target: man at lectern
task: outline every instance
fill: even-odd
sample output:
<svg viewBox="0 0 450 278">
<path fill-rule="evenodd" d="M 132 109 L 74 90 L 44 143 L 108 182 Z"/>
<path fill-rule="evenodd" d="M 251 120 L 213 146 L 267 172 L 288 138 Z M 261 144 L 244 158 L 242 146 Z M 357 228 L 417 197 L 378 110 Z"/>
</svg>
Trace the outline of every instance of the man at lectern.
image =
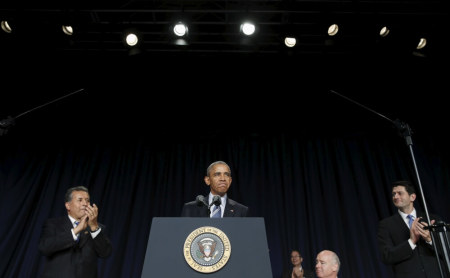
<svg viewBox="0 0 450 278">
<path fill-rule="evenodd" d="M 182 217 L 209 217 L 213 218 L 232 217 L 244 217 L 249 216 L 249 208 L 227 197 L 227 193 L 232 181 L 231 170 L 227 163 L 223 161 L 216 161 L 209 165 L 206 171 L 206 175 L 204 178 L 206 185 L 210 187 L 210 192 L 207 199 L 201 195 L 197 196 L 196 200 L 184 204 L 181 214 Z"/>
</svg>

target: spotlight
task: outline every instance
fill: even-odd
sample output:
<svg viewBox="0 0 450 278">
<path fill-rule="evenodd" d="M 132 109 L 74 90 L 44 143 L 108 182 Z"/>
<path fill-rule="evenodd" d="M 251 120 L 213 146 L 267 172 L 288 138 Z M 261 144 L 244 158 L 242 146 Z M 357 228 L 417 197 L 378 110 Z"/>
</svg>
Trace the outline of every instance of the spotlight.
<svg viewBox="0 0 450 278">
<path fill-rule="evenodd" d="M 248 36 L 253 35 L 256 30 L 256 28 L 254 24 L 249 22 L 244 22 L 240 27 L 241 32 L 244 34 Z"/>
<path fill-rule="evenodd" d="M 284 41 L 285 45 L 288 47 L 294 47 L 296 44 L 296 38 L 292 37 L 286 37 Z"/>
<path fill-rule="evenodd" d="M 130 33 L 126 35 L 126 39 L 125 39 L 128 46 L 135 46 L 138 42 L 139 40 L 137 35 L 133 33 Z"/>
<path fill-rule="evenodd" d="M 419 50 L 424 48 L 426 46 L 427 42 L 428 41 L 424 38 L 420 38 L 420 40 L 416 48 L 417 49 Z"/>
<path fill-rule="evenodd" d="M 381 37 L 386 37 L 390 32 L 389 28 L 388 28 L 385 26 L 381 28 L 380 33 L 379 33 Z"/>
<path fill-rule="evenodd" d="M 73 30 L 72 26 L 66 25 L 62 25 L 62 29 L 64 33 L 64 34 L 69 35 L 73 35 Z"/>
<path fill-rule="evenodd" d="M 8 23 L 8 21 L 1 21 L 1 26 L 2 30 L 6 32 L 7 33 L 11 33 L 12 31 L 12 29 Z"/>
<path fill-rule="evenodd" d="M 173 31 L 176 36 L 182 37 L 186 35 L 187 35 L 188 31 L 188 27 L 184 24 L 181 22 L 179 22 L 174 26 Z"/>
<path fill-rule="evenodd" d="M 329 36 L 333 36 L 337 34 L 339 30 L 339 26 L 337 24 L 333 24 L 329 26 L 328 30 L 328 34 Z"/>
</svg>

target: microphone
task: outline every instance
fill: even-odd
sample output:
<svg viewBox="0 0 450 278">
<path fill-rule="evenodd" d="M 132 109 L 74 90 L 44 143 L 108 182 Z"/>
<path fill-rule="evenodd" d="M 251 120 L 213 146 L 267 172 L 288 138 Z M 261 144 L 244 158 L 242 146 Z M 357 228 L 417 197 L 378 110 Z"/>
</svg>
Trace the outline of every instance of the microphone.
<svg viewBox="0 0 450 278">
<path fill-rule="evenodd" d="M 220 196 L 216 196 L 218 195 L 214 196 L 212 201 L 210 205 L 209 204 L 208 208 L 209 210 L 212 205 L 220 206 L 221 204 L 221 200 Z"/>
<path fill-rule="evenodd" d="M 14 125 L 15 123 L 15 118 L 8 116 L 9 117 L 0 121 L 0 136 L 1 136 L 7 133 L 9 127 Z"/>
<path fill-rule="evenodd" d="M 207 202 L 206 203 L 205 199 L 203 195 L 198 195 L 196 198 L 196 202 L 197 206 L 201 206 L 199 207 L 203 206 L 207 207 L 209 209 Z"/>
</svg>

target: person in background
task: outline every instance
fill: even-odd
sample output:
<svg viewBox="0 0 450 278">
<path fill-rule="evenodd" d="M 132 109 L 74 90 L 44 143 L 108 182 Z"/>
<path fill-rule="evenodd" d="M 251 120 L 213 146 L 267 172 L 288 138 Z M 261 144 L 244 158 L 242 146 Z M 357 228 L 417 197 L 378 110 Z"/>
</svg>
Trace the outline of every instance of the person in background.
<svg viewBox="0 0 450 278">
<path fill-rule="evenodd" d="M 430 278 L 441 277 L 435 254 L 430 231 L 424 228 L 429 225 L 424 220 L 427 216 L 423 213 L 416 211 L 414 204 L 416 197 L 415 189 L 409 181 L 396 181 L 392 183 L 392 201 L 397 210 L 393 215 L 381 220 L 378 225 L 378 240 L 381 256 L 383 263 L 392 266 L 395 278 Z M 430 221 L 432 225 L 439 217 L 430 215 Z"/>
<path fill-rule="evenodd" d="M 245 217 L 249 215 L 249 208 L 227 197 L 227 193 L 230 187 L 232 181 L 231 170 L 227 163 L 223 161 L 216 161 L 209 165 L 206 171 L 206 175 L 204 178 L 206 185 L 210 187 L 210 192 L 208 196 L 208 201 L 204 200 L 200 200 L 197 196 L 197 200 L 183 204 L 181 215 L 183 217 L 209 217 L 213 218 L 232 217 Z M 218 205 L 211 205 L 215 201 Z"/>
<path fill-rule="evenodd" d="M 338 277 L 338 273 L 340 269 L 340 262 L 339 258 L 335 252 L 328 250 L 322 250 L 324 251 L 319 252 L 316 258 L 316 264 L 315 268 L 316 276 L 319 278 L 336 278 Z"/>
<path fill-rule="evenodd" d="M 68 189 L 65 195 L 65 207 L 68 214 L 61 217 L 48 219 L 44 223 L 39 242 L 39 251 L 47 258 L 41 278 L 94 278 L 98 277 L 97 268 L 98 262 L 98 258 L 106 258 L 112 254 L 112 245 L 105 231 L 106 227 L 98 222 L 98 208 L 96 204 L 91 205 L 90 200 L 89 192 L 87 188 L 83 186 L 76 186 Z"/>
<path fill-rule="evenodd" d="M 302 265 L 303 259 L 299 251 L 294 249 L 291 252 L 290 260 L 292 265 L 293 266 L 286 269 L 283 271 L 282 278 L 313 278 L 313 272 L 310 270 L 304 269 Z"/>
</svg>

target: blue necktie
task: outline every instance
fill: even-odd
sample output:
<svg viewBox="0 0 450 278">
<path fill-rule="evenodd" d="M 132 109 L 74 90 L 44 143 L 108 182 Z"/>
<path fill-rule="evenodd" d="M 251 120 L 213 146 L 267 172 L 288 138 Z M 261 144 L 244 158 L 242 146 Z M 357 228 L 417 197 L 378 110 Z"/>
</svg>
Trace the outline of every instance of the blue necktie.
<svg viewBox="0 0 450 278">
<path fill-rule="evenodd" d="M 80 222 L 79 221 L 75 221 L 74 223 L 76 228 L 76 225 L 77 227 Z M 78 242 L 80 238 L 80 232 L 77 236 L 77 240 L 76 241 Z"/>
<path fill-rule="evenodd" d="M 414 220 L 414 216 L 412 215 L 408 215 L 407 217 L 409 220 L 408 225 L 410 229 Z"/>
<path fill-rule="evenodd" d="M 218 206 L 215 205 L 212 213 L 211 218 L 221 218 L 221 208 L 222 207 Z"/>
</svg>

